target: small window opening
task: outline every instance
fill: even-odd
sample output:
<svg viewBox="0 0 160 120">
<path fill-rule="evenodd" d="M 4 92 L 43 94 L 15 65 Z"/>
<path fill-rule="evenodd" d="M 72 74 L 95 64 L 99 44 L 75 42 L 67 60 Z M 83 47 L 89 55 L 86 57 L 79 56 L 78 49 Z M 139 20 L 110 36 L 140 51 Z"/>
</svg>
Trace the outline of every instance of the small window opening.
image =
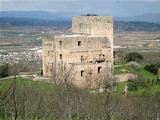
<svg viewBox="0 0 160 120">
<path fill-rule="evenodd" d="M 60 54 L 60 59 L 62 59 L 62 54 Z"/>
<path fill-rule="evenodd" d="M 81 57 L 81 61 L 84 61 L 84 57 L 82 55 Z"/>
<path fill-rule="evenodd" d="M 78 41 L 78 46 L 81 46 L 81 41 Z"/>
<path fill-rule="evenodd" d="M 98 75 L 100 72 L 102 67 L 98 67 Z"/>
<path fill-rule="evenodd" d="M 59 41 L 59 45 L 62 46 L 62 41 Z"/>
<path fill-rule="evenodd" d="M 85 70 L 81 70 L 81 77 L 83 77 L 84 71 Z"/>
<path fill-rule="evenodd" d="M 105 55 L 103 53 L 103 60 L 105 60 Z"/>
<path fill-rule="evenodd" d="M 90 69 L 88 73 L 90 75 L 92 75 L 92 71 Z"/>
<path fill-rule="evenodd" d="M 113 54 L 115 55 L 113 55 L 115 60 L 116 56 L 116 52 L 115 50 Z"/>
</svg>

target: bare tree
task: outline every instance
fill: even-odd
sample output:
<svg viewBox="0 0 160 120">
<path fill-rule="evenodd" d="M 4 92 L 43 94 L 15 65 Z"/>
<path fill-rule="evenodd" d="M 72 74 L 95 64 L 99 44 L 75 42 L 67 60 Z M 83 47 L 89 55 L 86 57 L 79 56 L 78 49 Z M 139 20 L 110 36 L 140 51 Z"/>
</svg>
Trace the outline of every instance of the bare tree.
<svg viewBox="0 0 160 120">
<path fill-rule="evenodd" d="M 99 73 L 97 79 L 96 77 L 97 84 L 97 88 L 98 92 L 102 91 L 106 92 L 107 90 L 111 90 L 113 88 L 113 84 L 116 82 L 113 77 L 113 75 L 111 71 L 108 67 L 106 67 L 101 71 L 100 75 Z"/>
<path fill-rule="evenodd" d="M 67 65 L 62 63 L 56 64 L 53 63 L 51 66 L 50 72 L 51 76 L 51 79 L 53 83 L 57 85 L 58 84 L 64 84 L 66 87 L 66 85 L 71 83 L 74 77 L 75 73 L 74 69 L 74 65 L 73 64 L 71 65 Z"/>
</svg>

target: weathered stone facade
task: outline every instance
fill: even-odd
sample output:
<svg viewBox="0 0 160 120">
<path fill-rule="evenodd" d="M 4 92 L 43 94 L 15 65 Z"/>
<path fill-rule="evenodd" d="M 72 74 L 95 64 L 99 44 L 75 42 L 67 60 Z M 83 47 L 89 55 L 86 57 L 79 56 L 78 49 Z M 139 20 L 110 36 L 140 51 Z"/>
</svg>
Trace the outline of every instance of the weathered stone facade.
<svg viewBox="0 0 160 120">
<path fill-rule="evenodd" d="M 74 73 L 75 73 L 73 78 L 72 83 L 81 87 L 95 87 L 98 83 L 97 79 L 105 70 L 105 74 L 111 74 L 113 69 L 113 22 L 112 17 L 106 16 L 75 16 L 77 17 L 73 17 L 72 24 L 72 34 L 70 35 L 61 35 L 52 37 L 44 38 L 43 43 L 43 75 L 46 77 L 50 77 L 52 73 L 53 67 L 58 70 L 57 65 L 57 64 L 61 64 L 66 65 L 66 68 L 69 68 L 71 66 L 75 66 L 73 67 Z"/>
</svg>

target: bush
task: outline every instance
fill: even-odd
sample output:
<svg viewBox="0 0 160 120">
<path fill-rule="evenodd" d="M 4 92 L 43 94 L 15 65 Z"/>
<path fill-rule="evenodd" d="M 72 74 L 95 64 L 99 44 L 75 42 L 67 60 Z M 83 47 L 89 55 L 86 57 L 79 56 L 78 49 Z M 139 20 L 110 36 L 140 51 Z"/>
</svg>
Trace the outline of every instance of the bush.
<svg viewBox="0 0 160 120">
<path fill-rule="evenodd" d="M 139 89 L 138 88 L 137 83 L 134 81 L 130 81 L 127 86 L 128 86 L 128 90 L 130 91 Z"/>
<path fill-rule="evenodd" d="M 147 90 L 143 90 L 141 94 L 144 96 L 149 96 L 150 94 Z"/>
<path fill-rule="evenodd" d="M 6 62 L 5 64 L 0 66 L 0 78 L 8 77 L 9 75 L 9 66 Z"/>
<path fill-rule="evenodd" d="M 154 64 L 149 64 L 151 65 L 147 65 L 143 68 L 149 72 L 153 73 L 153 74 L 157 75 L 159 70 L 157 66 Z"/>
<path fill-rule="evenodd" d="M 148 87 L 148 81 L 146 80 L 145 79 L 142 75 L 138 74 L 138 76 L 136 80 L 129 80 L 128 87 L 128 89 L 129 91 L 136 90 L 139 88 L 144 88 Z"/>
<path fill-rule="evenodd" d="M 157 77 L 155 84 L 158 85 L 160 85 L 160 78 Z"/>
<path fill-rule="evenodd" d="M 160 68 L 160 63 L 156 63 L 155 65 L 159 68 Z"/>
<path fill-rule="evenodd" d="M 156 91 L 154 95 L 156 96 L 160 96 L 160 91 Z"/>
<path fill-rule="evenodd" d="M 124 58 L 126 62 L 135 61 L 135 62 L 139 62 L 143 60 L 143 56 L 140 54 L 136 52 L 132 52 L 134 53 L 128 53 Z"/>
</svg>

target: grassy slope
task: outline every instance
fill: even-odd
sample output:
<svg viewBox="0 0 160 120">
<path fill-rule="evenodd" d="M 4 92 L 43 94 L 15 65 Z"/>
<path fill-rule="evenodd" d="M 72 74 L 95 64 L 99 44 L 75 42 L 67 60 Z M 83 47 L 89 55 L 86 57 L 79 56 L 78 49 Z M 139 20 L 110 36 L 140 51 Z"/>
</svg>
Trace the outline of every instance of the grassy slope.
<svg viewBox="0 0 160 120">
<path fill-rule="evenodd" d="M 150 86 L 150 84 L 148 88 L 140 88 L 136 91 L 131 91 L 130 90 L 129 95 L 160 95 L 160 85 L 156 85 Z M 128 66 L 124 64 L 120 64 L 122 65 L 117 65 L 117 67 L 115 67 L 115 74 L 128 73 L 134 73 L 135 71 L 131 66 Z M 160 74 L 156 75 L 153 74 L 145 70 L 144 71 L 144 66 L 140 66 L 140 67 L 137 71 L 139 73 L 143 75 L 146 80 L 150 79 L 148 80 L 152 81 L 153 79 L 157 79 L 155 78 L 160 77 Z M 119 83 L 118 82 L 117 87 L 118 92 L 115 94 L 120 95 L 121 95 L 125 86 L 125 84 L 126 86 L 128 82 L 121 82 L 123 83 Z M 121 72 L 124 70 L 126 70 L 125 72 Z"/>
<path fill-rule="evenodd" d="M 16 83 L 17 87 L 21 87 L 25 85 L 34 88 L 34 89 L 39 91 L 39 90 L 52 92 L 53 91 L 55 86 L 54 86 L 51 84 L 46 82 L 34 81 L 22 78 L 16 78 Z M 160 93 L 160 86 L 158 85 L 156 85 L 150 86 L 150 84 L 148 88 L 140 88 L 136 91 L 131 91 L 130 90 L 129 95 L 154 95 L 158 93 Z M 160 74 L 158 75 L 154 75 L 154 74 L 147 72 L 149 71 L 144 70 L 143 66 L 141 66 L 138 70 L 137 72 L 141 73 L 147 81 L 148 78 L 151 82 L 152 79 L 156 79 L 159 76 L 160 78 Z M 126 73 L 133 73 L 135 72 L 132 67 L 124 65 L 123 63 L 122 65 L 121 65 L 117 67 L 115 67 L 115 73 L 118 74 L 123 73 L 125 73 L 120 71 L 123 69 L 127 70 L 124 72 Z M 0 91 L 2 92 L 6 90 L 11 84 L 12 83 L 12 79 L 10 80 L 0 81 Z M 117 86 L 117 92 L 114 94 L 118 95 L 122 95 L 123 90 L 125 86 L 128 83 L 126 82 L 121 82 L 123 83 L 118 83 Z"/>
<path fill-rule="evenodd" d="M 28 79 L 22 78 L 18 77 L 20 78 L 16 78 L 16 87 L 18 87 L 29 86 L 38 91 L 40 90 L 45 91 L 52 91 L 54 88 L 52 84 L 46 82 L 34 81 Z M 2 92 L 9 88 L 9 87 L 12 83 L 13 79 L 9 79 L 9 80 L 0 81 L 0 91 Z"/>
</svg>

